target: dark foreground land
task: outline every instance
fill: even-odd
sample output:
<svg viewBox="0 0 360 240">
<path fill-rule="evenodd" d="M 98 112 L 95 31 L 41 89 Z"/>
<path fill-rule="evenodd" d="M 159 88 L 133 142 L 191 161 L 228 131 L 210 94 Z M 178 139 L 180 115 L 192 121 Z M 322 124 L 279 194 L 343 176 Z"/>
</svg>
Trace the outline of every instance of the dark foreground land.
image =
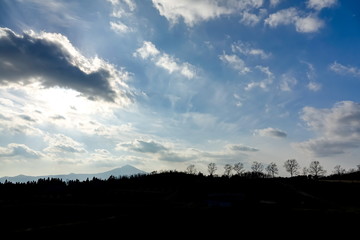
<svg viewBox="0 0 360 240">
<path fill-rule="evenodd" d="M 310 179 L 306 177 L 286 178 L 248 178 L 236 176 L 228 177 L 213 177 L 175 172 L 160 173 L 122 178 L 110 178 L 106 180 L 94 179 L 82 182 L 73 181 L 66 183 L 57 179 L 50 179 L 24 184 L 5 183 L 0 185 L 0 231 L 4 234 L 49 234 L 53 236 L 80 234 L 90 236 L 97 234 L 122 237 L 129 236 L 155 236 L 171 232 L 175 236 L 190 236 L 219 236 L 251 234 L 255 236 L 262 234 L 270 237 L 282 235 L 286 231 L 297 235 L 302 233 L 341 234 L 348 233 L 357 235 L 360 224 L 360 182 L 357 175 L 354 179 L 332 178 Z"/>
</svg>

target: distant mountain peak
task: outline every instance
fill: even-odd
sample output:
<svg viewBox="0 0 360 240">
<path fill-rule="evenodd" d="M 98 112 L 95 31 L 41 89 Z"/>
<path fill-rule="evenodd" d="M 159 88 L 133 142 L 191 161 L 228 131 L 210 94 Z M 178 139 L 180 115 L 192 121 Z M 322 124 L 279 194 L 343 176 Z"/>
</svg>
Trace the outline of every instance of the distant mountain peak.
<svg viewBox="0 0 360 240">
<path fill-rule="evenodd" d="M 107 179 L 111 176 L 115 177 L 128 176 L 143 174 L 147 174 L 147 172 L 141 170 L 131 165 L 127 164 L 126 165 L 107 171 L 99 173 L 91 174 L 78 174 L 74 173 L 57 175 L 35 176 L 18 175 L 18 176 L 11 177 L 5 176 L 7 177 L 1 177 L 0 180 L 1 183 L 5 182 L 6 180 L 12 182 L 16 183 L 17 182 L 25 183 L 29 181 L 37 181 L 38 179 L 49 178 L 58 178 L 63 180 L 64 181 L 73 180 L 77 180 L 84 181 L 87 179 L 97 178 L 100 179 Z"/>
</svg>

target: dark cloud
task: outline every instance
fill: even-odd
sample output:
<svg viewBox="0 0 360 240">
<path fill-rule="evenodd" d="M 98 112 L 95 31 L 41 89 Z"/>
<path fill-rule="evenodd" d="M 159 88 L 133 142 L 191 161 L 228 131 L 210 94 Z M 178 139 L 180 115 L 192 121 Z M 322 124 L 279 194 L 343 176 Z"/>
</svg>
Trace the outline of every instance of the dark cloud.
<svg viewBox="0 0 360 240">
<path fill-rule="evenodd" d="M 188 155 L 182 154 L 175 152 L 162 152 L 159 158 L 159 160 L 163 161 L 174 162 L 184 162 L 192 160 L 196 159 L 194 158 L 196 157 L 192 155 Z"/>
<path fill-rule="evenodd" d="M 75 90 L 88 98 L 93 100 L 100 99 L 111 102 L 115 101 L 119 94 L 114 88 L 110 82 L 114 79 L 121 82 L 120 76 L 113 67 L 108 64 L 104 63 L 100 66 L 94 66 L 93 60 L 85 58 L 72 46 L 68 39 L 60 34 L 48 34 L 44 33 L 37 35 L 33 33 L 23 33 L 23 35 L 18 35 L 9 29 L 5 28 L 0 28 L 0 85 L 6 85 L 12 83 L 17 83 L 26 85 L 35 81 L 40 83 L 42 87 L 49 88 L 56 86 Z M 122 92 L 122 97 L 129 97 L 128 93 Z"/>
<path fill-rule="evenodd" d="M 65 120 L 66 118 L 64 116 L 60 115 L 57 115 L 50 117 L 55 120 Z"/>
<path fill-rule="evenodd" d="M 24 120 L 32 122 L 36 122 L 34 119 L 27 115 L 21 114 L 23 115 L 20 115 L 18 116 Z"/>
<path fill-rule="evenodd" d="M 236 145 L 233 145 L 229 146 L 229 149 L 233 151 L 240 151 L 251 152 L 255 152 L 259 151 L 259 149 L 247 146 L 240 144 Z"/>
<path fill-rule="evenodd" d="M 162 151 L 166 151 L 168 150 L 166 147 L 159 143 L 152 141 L 135 140 L 134 142 L 128 143 L 119 144 L 118 146 L 121 148 L 125 148 L 127 150 L 144 153 L 157 153 Z"/>
</svg>

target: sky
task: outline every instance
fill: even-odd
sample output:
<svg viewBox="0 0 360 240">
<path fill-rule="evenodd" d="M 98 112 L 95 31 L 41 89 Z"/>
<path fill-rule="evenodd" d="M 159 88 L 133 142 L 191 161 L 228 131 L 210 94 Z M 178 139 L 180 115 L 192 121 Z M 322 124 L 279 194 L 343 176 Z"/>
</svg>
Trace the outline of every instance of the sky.
<svg viewBox="0 0 360 240">
<path fill-rule="evenodd" d="M 254 160 L 266 166 L 272 162 L 277 164 L 280 176 L 289 176 L 282 165 L 289 159 L 296 159 L 302 168 L 309 166 L 310 162 L 318 160 L 330 175 L 337 164 L 346 169 L 356 168 L 360 161 L 360 2 L 355 0 L 307 0 L 303 1 L 281 0 L 162 0 L 1 0 L 0 8 L 0 176 L 65 174 L 70 173 L 97 173 L 129 164 L 147 172 L 169 170 L 185 171 L 190 164 L 206 175 L 208 163 L 216 163 L 218 175 L 224 172 L 224 165 L 242 162 L 246 170 L 250 170 Z"/>
</svg>

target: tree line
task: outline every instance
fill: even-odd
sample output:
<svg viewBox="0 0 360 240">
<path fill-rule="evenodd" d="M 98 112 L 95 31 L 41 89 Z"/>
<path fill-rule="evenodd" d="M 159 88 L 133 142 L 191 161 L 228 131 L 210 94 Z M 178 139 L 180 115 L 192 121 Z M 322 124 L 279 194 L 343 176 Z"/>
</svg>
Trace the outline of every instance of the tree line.
<svg viewBox="0 0 360 240">
<path fill-rule="evenodd" d="M 279 169 L 276 163 L 272 162 L 265 166 L 264 164 L 260 162 L 254 161 L 251 166 L 251 171 L 245 171 L 244 164 L 241 162 L 235 163 L 234 165 L 230 164 L 225 164 L 223 167 L 223 176 L 239 175 L 240 176 L 249 175 L 267 177 L 274 177 L 279 174 Z M 315 178 L 326 175 L 327 172 L 324 168 L 319 161 L 312 161 L 308 167 L 303 167 L 302 170 L 300 165 L 296 159 L 289 159 L 284 162 L 283 166 L 290 175 L 292 177 L 299 175 L 307 176 L 311 176 Z M 356 169 L 350 169 L 347 171 L 339 165 L 334 166 L 333 174 L 337 175 L 341 175 L 347 173 L 347 172 L 352 173 L 350 172 L 360 171 L 360 163 Z M 207 165 L 207 169 L 209 176 L 215 176 L 218 169 L 217 163 L 212 162 Z M 186 173 L 193 174 L 199 173 L 194 164 L 189 164 L 186 169 Z"/>
</svg>

